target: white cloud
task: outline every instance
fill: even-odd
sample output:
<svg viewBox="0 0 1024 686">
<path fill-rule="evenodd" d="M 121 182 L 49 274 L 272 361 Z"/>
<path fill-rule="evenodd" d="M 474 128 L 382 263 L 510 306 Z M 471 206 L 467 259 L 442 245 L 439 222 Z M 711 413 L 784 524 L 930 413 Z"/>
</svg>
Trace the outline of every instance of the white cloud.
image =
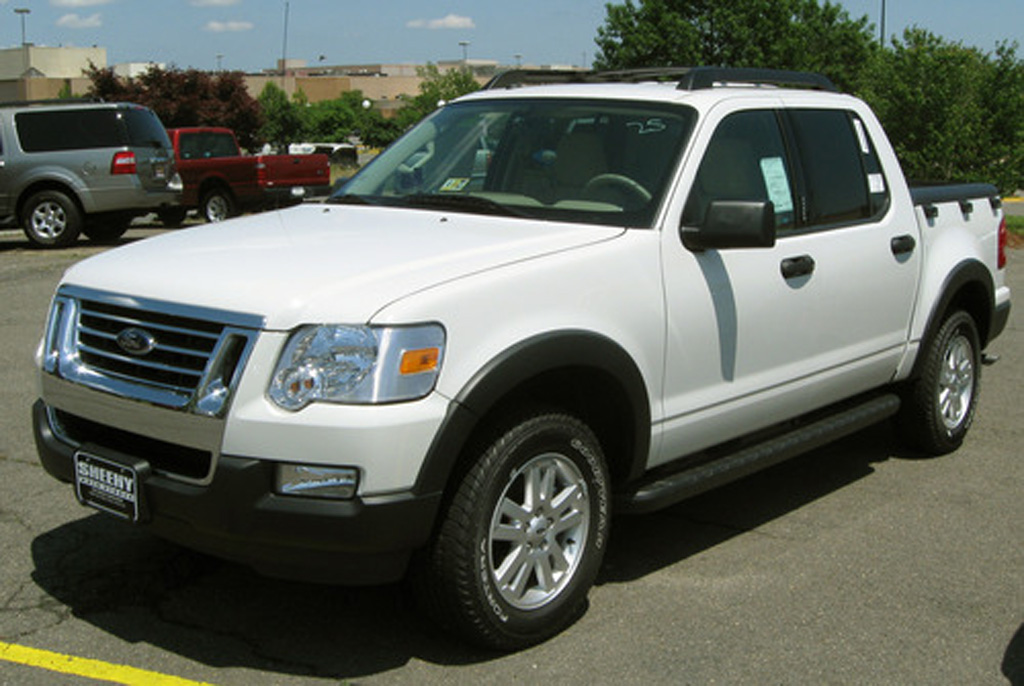
<svg viewBox="0 0 1024 686">
<path fill-rule="evenodd" d="M 97 13 L 84 17 L 80 17 L 77 13 L 65 14 L 57 20 L 56 25 L 63 28 L 74 29 L 83 29 L 100 28 L 102 25 L 101 15 Z"/>
<path fill-rule="evenodd" d="M 58 7 L 75 8 L 88 7 L 109 4 L 113 0 L 50 0 L 50 4 Z M 74 15 L 66 15 L 70 17 Z"/>
<path fill-rule="evenodd" d="M 472 18 L 453 14 L 451 14 L 439 19 L 416 19 L 406 23 L 407 28 L 436 30 L 447 29 L 475 29 L 475 24 Z"/>
<path fill-rule="evenodd" d="M 241 0 L 190 0 L 190 5 L 198 7 L 224 7 L 239 4 Z"/>
<path fill-rule="evenodd" d="M 240 32 L 252 30 L 254 26 L 253 22 L 243 21 L 210 21 L 205 25 L 204 30 L 215 33 L 230 32 Z"/>
</svg>

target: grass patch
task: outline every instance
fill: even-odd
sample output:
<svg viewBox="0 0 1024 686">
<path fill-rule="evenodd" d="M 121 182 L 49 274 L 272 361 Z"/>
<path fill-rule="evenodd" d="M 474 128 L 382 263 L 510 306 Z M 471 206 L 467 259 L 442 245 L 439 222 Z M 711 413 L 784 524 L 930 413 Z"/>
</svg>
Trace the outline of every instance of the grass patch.
<svg viewBox="0 0 1024 686">
<path fill-rule="evenodd" d="M 1024 216 L 1015 216 L 1007 215 L 1006 218 L 1007 227 L 1010 232 L 1024 237 Z"/>
</svg>

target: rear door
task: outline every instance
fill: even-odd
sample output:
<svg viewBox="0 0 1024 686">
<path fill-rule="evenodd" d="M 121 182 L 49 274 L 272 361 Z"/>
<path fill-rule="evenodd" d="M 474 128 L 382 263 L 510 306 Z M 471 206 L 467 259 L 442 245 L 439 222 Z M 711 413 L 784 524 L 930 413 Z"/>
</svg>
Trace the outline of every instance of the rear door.
<svg viewBox="0 0 1024 686">
<path fill-rule="evenodd" d="M 780 108 L 743 110 L 719 114 L 687 199 L 682 223 L 698 226 L 711 200 L 772 201 L 776 212 L 777 243 L 772 249 L 711 250 L 689 254 L 672 231 L 666 233 L 664 256 L 668 325 L 665 398 L 666 418 L 663 459 L 670 459 L 775 423 L 885 383 L 892 375 L 904 349 L 920 259 L 915 240 L 895 240 L 906 233 L 905 218 L 890 208 L 888 188 L 861 118 L 845 110 L 784 110 Z M 910 230 L 917 227 L 910 215 Z"/>
</svg>

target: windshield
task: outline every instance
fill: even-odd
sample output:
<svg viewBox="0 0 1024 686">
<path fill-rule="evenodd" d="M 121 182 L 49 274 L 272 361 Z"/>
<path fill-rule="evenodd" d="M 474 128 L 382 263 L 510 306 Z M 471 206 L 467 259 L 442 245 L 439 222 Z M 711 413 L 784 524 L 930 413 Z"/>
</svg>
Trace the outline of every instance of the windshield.
<svg viewBox="0 0 1024 686">
<path fill-rule="evenodd" d="M 335 193 L 332 202 L 366 203 L 431 208 L 645 228 L 652 224 L 696 114 L 689 108 L 659 104 L 571 99 L 510 99 L 463 102 L 447 106 L 416 126 Z"/>
</svg>

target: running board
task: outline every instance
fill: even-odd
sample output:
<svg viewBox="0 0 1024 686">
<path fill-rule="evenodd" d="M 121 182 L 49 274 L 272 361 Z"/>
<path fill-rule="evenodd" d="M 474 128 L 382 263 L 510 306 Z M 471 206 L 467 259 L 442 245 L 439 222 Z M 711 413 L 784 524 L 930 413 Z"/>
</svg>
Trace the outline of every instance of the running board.
<svg viewBox="0 0 1024 686">
<path fill-rule="evenodd" d="M 642 482 L 631 490 L 616 498 L 616 511 L 636 514 L 649 512 L 673 505 L 681 501 L 817 448 L 877 423 L 898 413 L 901 401 L 896 394 L 886 394 L 843 408 L 835 413 L 760 443 L 745 446 L 735 452 L 726 454 L 712 461 L 646 482 Z"/>
</svg>

